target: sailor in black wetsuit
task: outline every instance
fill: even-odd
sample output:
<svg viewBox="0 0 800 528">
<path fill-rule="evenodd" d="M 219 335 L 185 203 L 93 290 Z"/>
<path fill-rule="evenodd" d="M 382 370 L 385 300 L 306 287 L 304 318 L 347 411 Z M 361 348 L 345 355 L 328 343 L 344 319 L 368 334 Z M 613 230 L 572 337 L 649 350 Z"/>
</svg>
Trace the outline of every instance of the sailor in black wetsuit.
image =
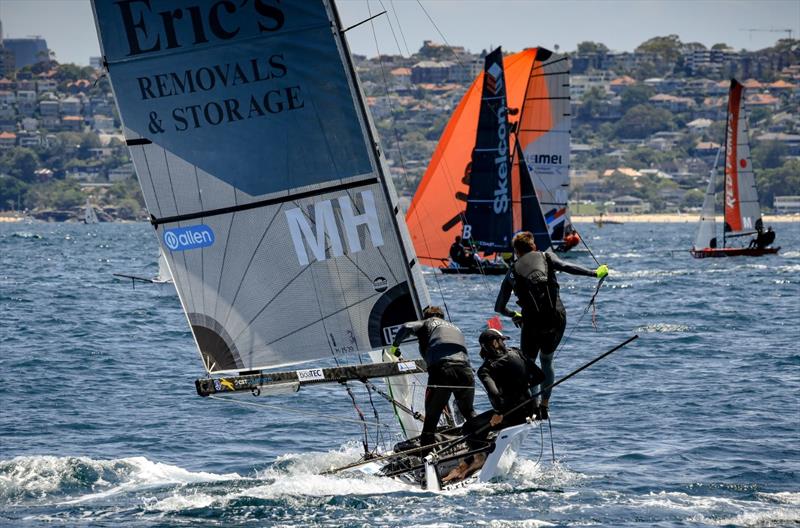
<svg viewBox="0 0 800 528">
<path fill-rule="evenodd" d="M 452 262 L 462 267 L 473 267 L 477 264 L 474 258 L 463 245 L 461 236 L 456 236 L 454 242 L 451 246 L 449 252 L 449 256 Z"/>
<path fill-rule="evenodd" d="M 768 247 L 774 242 L 776 235 L 771 226 L 767 230 L 763 235 L 758 243 L 759 249 L 763 249 Z"/>
<path fill-rule="evenodd" d="M 489 431 L 504 428 L 523 423 L 534 414 L 536 407 L 531 395 L 531 389 L 544 381 L 544 373 L 536 366 L 535 362 L 522 354 L 519 349 L 506 347 L 505 340 L 509 338 L 496 329 L 488 329 L 480 335 L 481 350 L 480 354 L 484 361 L 478 371 L 478 376 L 485 388 L 491 404 L 493 408 L 467 421 L 462 428 L 462 434 L 470 436 L 468 440 L 471 450 L 483 448 Z M 466 460 L 444 478 L 443 482 L 461 479 L 482 466 L 485 461 L 485 454 L 479 453 L 470 460 Z"/>
<path fill-rule="evenodd" d="M 464 337 L 459 328 L 444 319 L 444 314 L 441 308 L 432 305 L 423 311 L 423 320 L 406 323 L 400 328 L 395 337 L 390 351 L 398 356 L 398 345 L 410 334 L 416 335 L 419 342 L 420 354 L 427 364 L 428 382 L 425 398 L 425 418 L 421 438 L 422 445 L 435 442 L 435 433 L 440 417 L 452 394 L 463 417 L 469 419 L 475 415 L 473 406 L 474 394 L 474 377 L 470 364 Z"/>
<path fill-rule="evenodd" d="M 566 324 L 566 312 L 559 295 L 559 286 L 554 272 L 561 271 L 571 274 L 602 278 L 608 274 L 608 266 L 602 265 L 593 271 L 589 269 L 562 261 L 551 252 L 541 252 L 536 250 L 533 234 L 529 232 L 520 232 L 511 240 L 517 259 L 504 279 L 495 304 L 495 311 L 512 318 L 515 324 L 522 327 L 521 338 L 521 348 L 526 357 L 533 361 L 539 356 L 545 377 L 544 384 L 549 385 L 554 381 L 553 356 L 563 335 Z M 547 419 L 550 392 L 546 391 L 543 395 L 538 414 L 540 418 Z M 522 313 L 507 308 L 512 291 L 516 294 Z"/>
</svg>

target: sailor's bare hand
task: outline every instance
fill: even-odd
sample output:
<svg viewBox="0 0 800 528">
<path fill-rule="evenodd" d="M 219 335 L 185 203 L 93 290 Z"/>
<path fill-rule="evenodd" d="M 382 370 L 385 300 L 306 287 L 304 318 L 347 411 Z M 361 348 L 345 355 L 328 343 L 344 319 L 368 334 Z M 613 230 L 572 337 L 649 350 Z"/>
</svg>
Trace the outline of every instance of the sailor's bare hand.
<svg viewBox="0 0 800 528">
<path fill-rule="evenodd" d="M 503 421 L 503 415 L 498 414 L 494 414 L 496 415 L 493 415 L 489 422 L 492 427 L 493 427 L 499 424 Z"/>
</svg>

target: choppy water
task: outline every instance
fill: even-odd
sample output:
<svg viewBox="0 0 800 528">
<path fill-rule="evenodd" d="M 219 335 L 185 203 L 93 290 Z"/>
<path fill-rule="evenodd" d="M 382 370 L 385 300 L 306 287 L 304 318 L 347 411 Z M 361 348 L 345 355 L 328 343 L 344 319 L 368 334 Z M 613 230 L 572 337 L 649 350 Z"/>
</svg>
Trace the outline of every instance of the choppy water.
<svg viewBox="0 0 800 528">
<path fill-rule="evenodd" d="M 776 257 L 694 260 L 685 251 L 695 234 L 693 225 L 581 226 L 592 248 L 613 271 L 598 299 L 597 333 L 588 315 L 575 325 L 594 287 L 589 278 L 561 276 L 562 294 L 570 314 L 569 338 L 555 360 L 560 376 L 636 332 L 641 339 L 556 389 L 552 405 L 553 462 L 549 429 L 530 441 L 507 480 L 438 494 L 419 491 L 392 480 L 365 476 L 320 476 L 324 469 L 359 458 L 360 429 L 356 424 L 331 418 L 356 418 L 341 387 L 312 388 L 290 396 L 257 399 L 269 408 L 239 407 L 196 397 L 192 380 L 203 373 L 185 320 L 171 286 L 132 286 L 111 276 L 112 272 L 156 273 L 155 241 L 148 225 L 0 225 L 0 525 L 170 526 L 363 525 L 410 526 L 798 526 L 800 515 L 800 225 L 779 224 L 778 239 L 784 249 Z M 453 317 L 474 343 L 491 310 L 499 278 L 426 276 L 436 299 L 440 287 Z M 376 401 L 381 418 L 390 421 L 390 409 Z M 570 257 L 578 263 L 592 264 L 586 253 Z M 364 407 L 366 394 L 356 393 Z"/>
</svg>

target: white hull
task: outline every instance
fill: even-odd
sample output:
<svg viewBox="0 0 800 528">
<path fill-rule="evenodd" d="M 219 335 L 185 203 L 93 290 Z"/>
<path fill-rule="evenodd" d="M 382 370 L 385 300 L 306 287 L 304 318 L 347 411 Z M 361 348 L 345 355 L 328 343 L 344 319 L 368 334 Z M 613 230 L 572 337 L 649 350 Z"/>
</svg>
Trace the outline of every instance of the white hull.
<svg viewBox="0 0 800 528">
<path fill-rule="evenodd" d="M 449 489 L 466 486 L 478 482 L 488 482 L 495 478 L 508 476 L 518 454 L 519 450 L 530 432 L 536 425 L 531 422 L 510 427 L 499 431 L 495 443 L 495 448 L 488 456 L 483 466 L 479 472 L 464 480 L 443 485 L 439 482 L 432 481 L 425 484 L 425 489 L 429 491 L 438 491 L 442 489 Z M 366 475 L 380 475 L 384 464 L 377 462 L 373 462 L 352 469 Z"/>
</svg>

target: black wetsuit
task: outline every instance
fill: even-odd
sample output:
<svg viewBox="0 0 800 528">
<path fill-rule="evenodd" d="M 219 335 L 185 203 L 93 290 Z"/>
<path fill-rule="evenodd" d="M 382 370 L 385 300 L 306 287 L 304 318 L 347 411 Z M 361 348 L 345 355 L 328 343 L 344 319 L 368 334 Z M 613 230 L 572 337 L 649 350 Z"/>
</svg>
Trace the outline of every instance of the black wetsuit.
<svg viewBox="0 0 800 528">
<path fill-rule="evenodd" d="M 508 427 L 522 423 L 535 412 L 534 403 L 531 399 L 531 389 L 544 381 L 544 373 L 532 360 L 526 357 L 516 348 L 509 348 L 505 354 L 486 359 L 478 371 L 478 376 L 485 388 L 493 408 L 468 421 L 462 429 L 462 434 L 468 435 L 483 428 L 495 414 L 503 414 L 503 421 L 493 428 L 487 428 L 473 436 L 471 443 L 475 448 L 490 430 Z"/>
<path fill-rule="evenodd" d="M 547 356 L 542 358 L 542 368 L 545 374 L 545 384 L 553 383 L 554 373 L 552 366 L 552 357 L 562 338 L 566 325 L 566 311 L 560 298 L 559 287 L 555 272 L 560 271 L 576 275 L 596 277 L 595 271 L 577 265 L 564 262 L 552 253 L 533 251 L 520 257 L 504 278 L 495 305 L 495 311 L 510 317 L 514 311 L 506 308 L 512 292 L 518 297 L 522 315 L 521 348 L 523 353 L 533 361 L 538 355 Z M 520 291 L 523 281 L 518 280 L 521 273 L 528 269 L 535 258 L 540 260 L 544 257 L 549 294 L 553 304 L 553 310 L 544 316 L 535 311 L 525 300 L 526 296 L 524 291 Z M 549 399 L 549 393 L 545 393 L 544 398 Z"/>
<path fill-rule="evenodd" d="M 774 242 L 776 235 L 774 231 L 769 230 L 764 232 L 762 237 L 757 246 L 762 249 L 768 247 Z"/>
<path fill-rule="evenodd" d="M 451 246 L 449 252 L 450 259 L 457 264 L 464 267 L 469 267 L 475 264 L 474 259 L 467 255 L 466 250 L 463 245 L 455 241 Z"/>
<path fill-rule="evenodd" d="M 452 394 L 460 411 L 466 420 L 476 415 L 473 407 L 474 395 L 474 377 L 470 364 L 464 337 L 461 331 L 453 324 L 437 317 L 433 317 L 425 320 L 406 323 L 400 328 L 394 340 L 394 345 L 398 344 L 410 334 L 416 335 L 419 341 L 420 354 L 426 362 L 428 374 L 428 384 L 425 397 L 425 419 L 422 432 L 423 442 L 428 442 L 432 440 L 442 413 Z"/>
</svg>

